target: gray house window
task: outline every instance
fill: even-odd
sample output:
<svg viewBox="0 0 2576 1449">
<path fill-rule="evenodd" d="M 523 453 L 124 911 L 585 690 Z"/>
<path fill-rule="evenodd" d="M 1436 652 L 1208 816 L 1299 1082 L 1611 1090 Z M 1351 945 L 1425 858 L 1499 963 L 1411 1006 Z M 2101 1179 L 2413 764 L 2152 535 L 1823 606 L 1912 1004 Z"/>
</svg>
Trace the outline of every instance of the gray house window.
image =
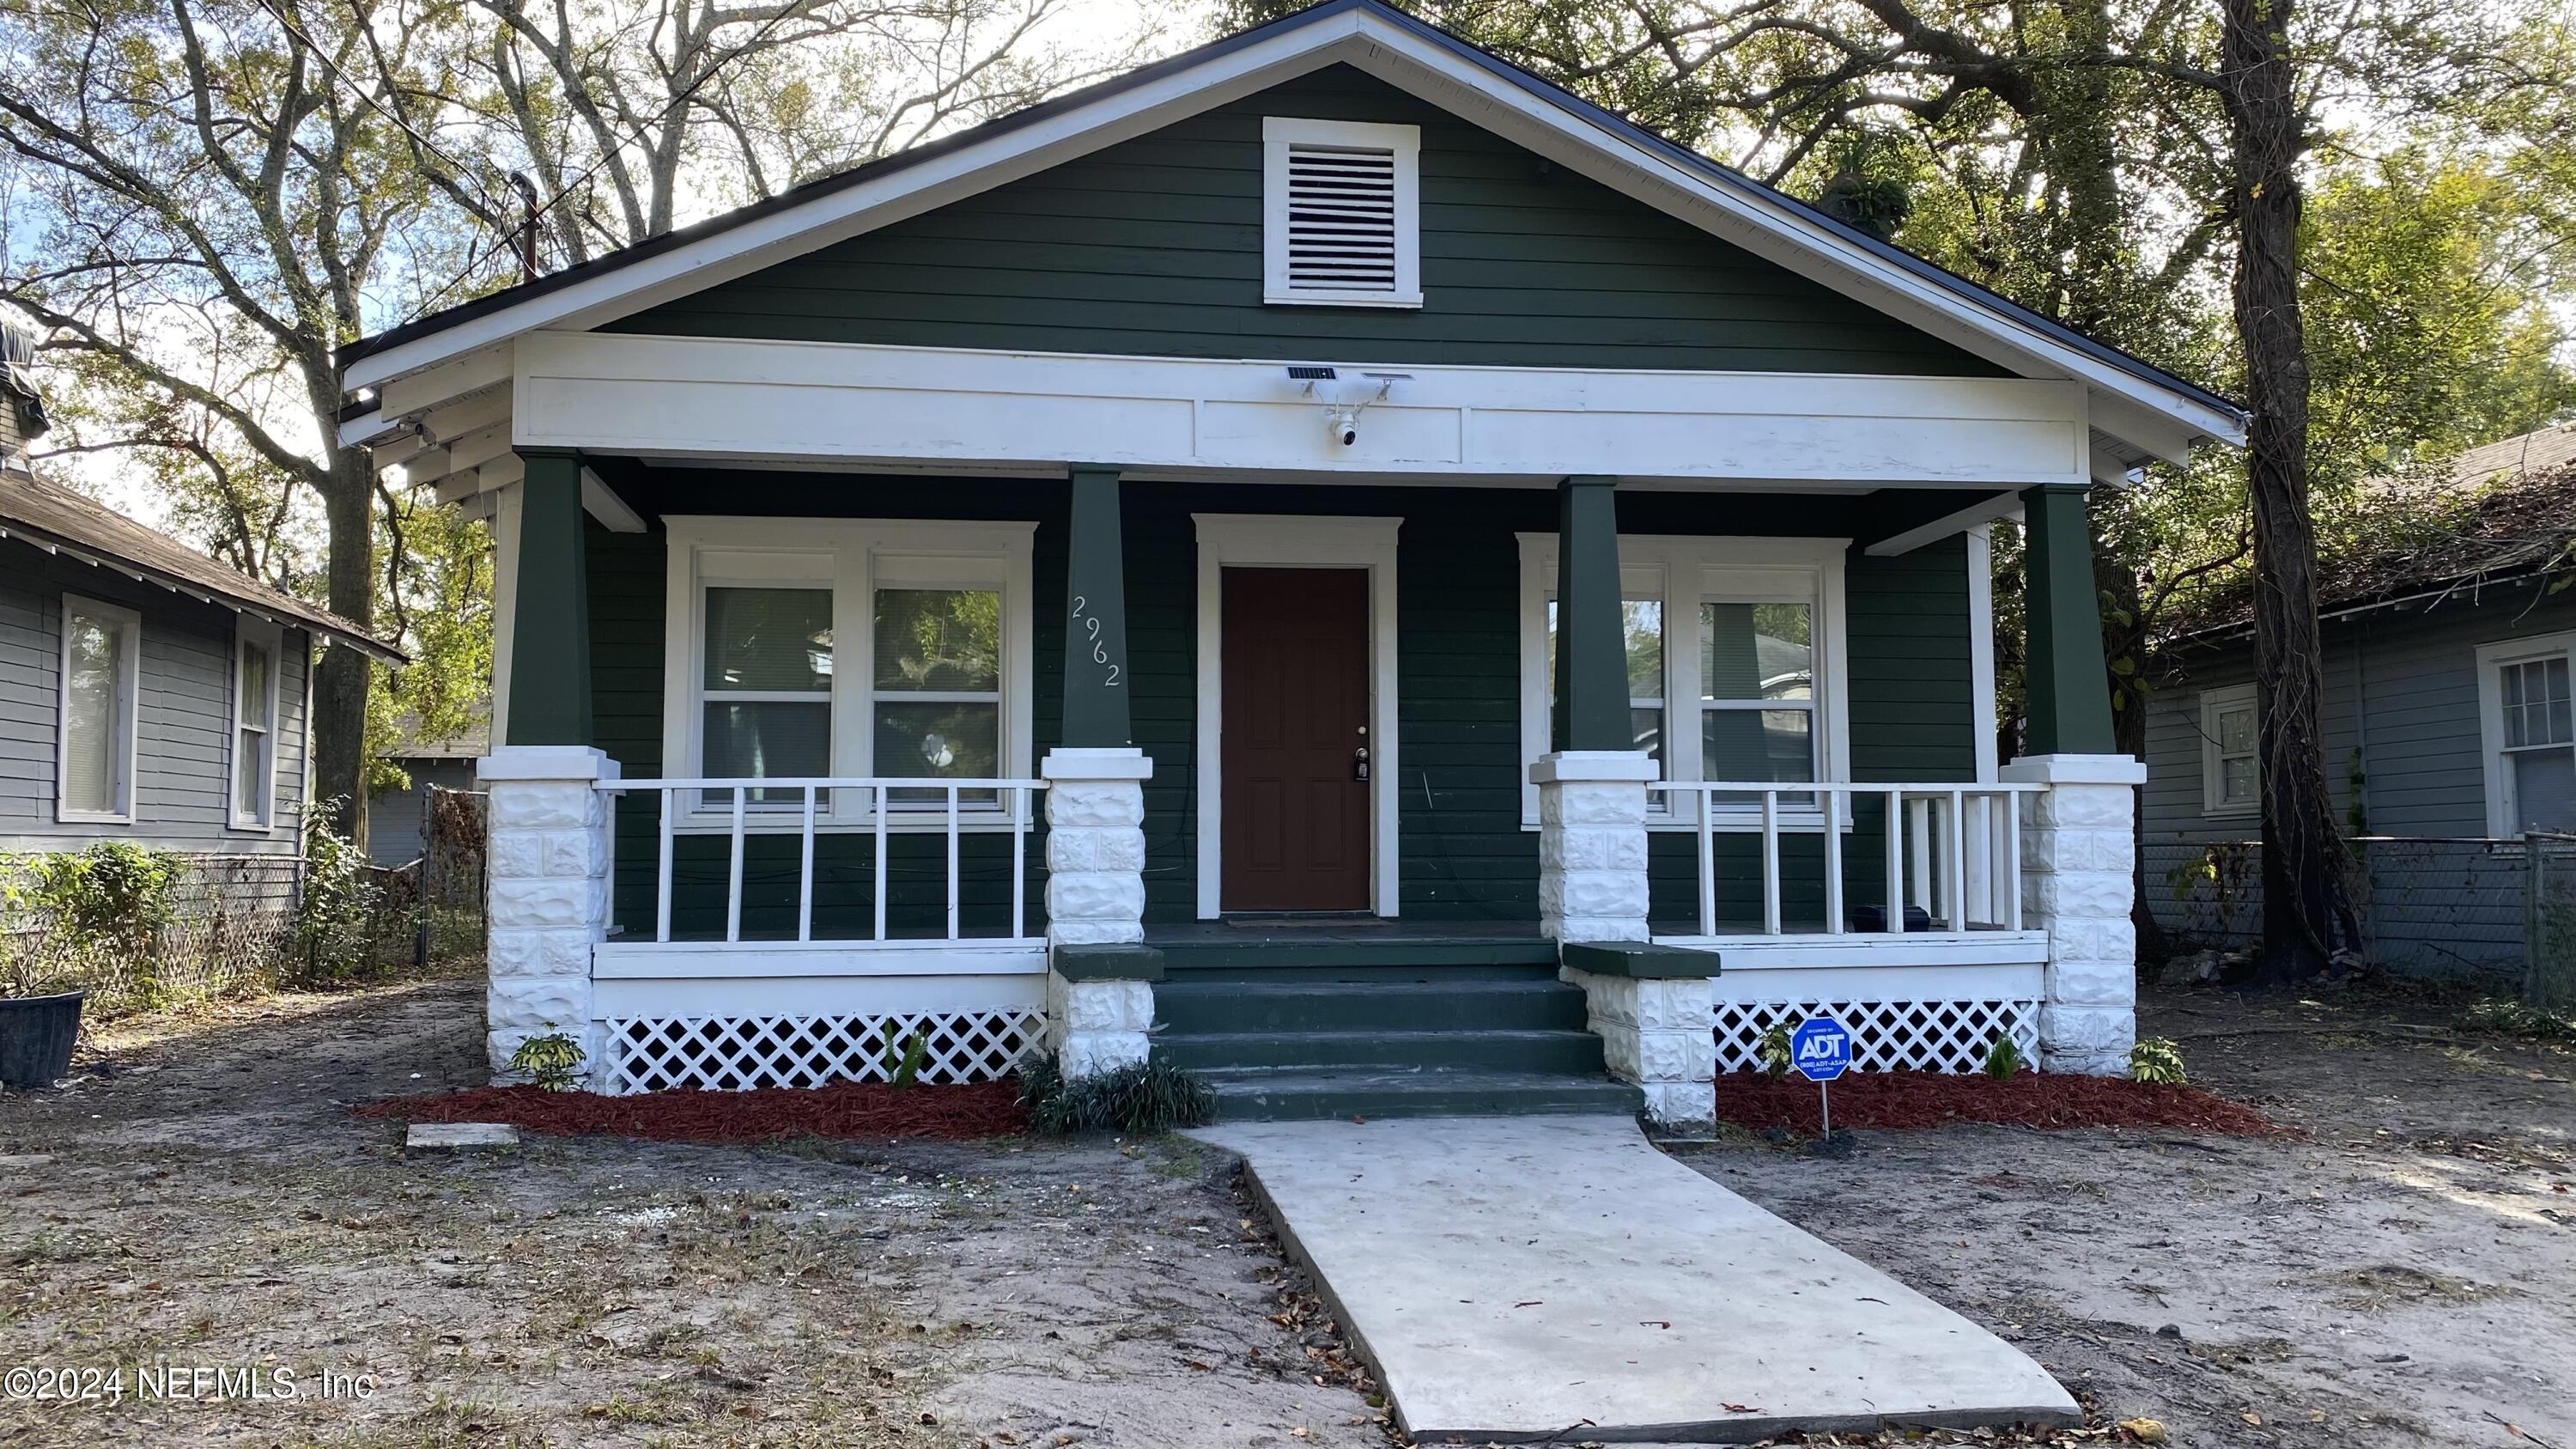
<svg viewBox="0 0 2576 1449">
<path fill-rule="evenodd" d="M 2200 695 L 2200 729 L 2204 794 L 2203 814 L 2213 816 L 2251 814 L 2259 810 L 2258 717 L 2253 686 L 2245 685 L 2205 691 Z"/>
<path fill-rule="evenodd" d="M 2511 823 L 2525 829 L 2576 829 L 2576 716 L 2576 702 L 2571 702 L 2570 662 L 2564 654 L 2557 657 L 2502 664 L 2499 681 L 2504 732 L 2502 765 L 2511 799 Z"/>
<path fill-rule="evenodd" d="M 247 620 L 237 623 L 231 821 L 235 829 L 265 830 L 273 826 L 281 630 Z"/>
<path fill-rule="evenodd" d="M 67 822 L 130 823 L 133 817 L 133 787 L 141 643 L 139 614 L 127 609 L 68 594 L 62 596 L 57 756 L 57 819 Z"/>
</svg>

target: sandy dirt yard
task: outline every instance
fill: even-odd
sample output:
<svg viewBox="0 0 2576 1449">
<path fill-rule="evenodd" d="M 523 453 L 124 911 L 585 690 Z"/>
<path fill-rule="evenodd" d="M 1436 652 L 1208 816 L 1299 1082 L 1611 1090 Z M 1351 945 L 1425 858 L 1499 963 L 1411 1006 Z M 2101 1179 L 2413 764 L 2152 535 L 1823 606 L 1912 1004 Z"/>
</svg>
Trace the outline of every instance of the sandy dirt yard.
<svg viewBox="0 0 2576 1449">
<path fill-rule="evenodd" d="M 282 996 L 105 1034 L 68 1091 L 0 1097 L 0 1365 L 125 1370 L 122 1404 L 0 1400 L 0 1444 L 659 1445 L 1384 1445 L 1380 1414 L 1333 1362 L 1327 1330 L 1231 1189 L 1231 1163 L 1182 1143 L 833 1144 L 741 1149 L 539 1137 L 514 1154 L 404 1158 L 396 1125 L 349 1118 L 348 1102 L 482 1082 L 476 984 L 447 981 L 356 996 Z M 1868 1134 L 1839 1161 L 1749 1141 L 1685 1154 L 1702 1171 L 2015 1339 L 2089 1401 L 2100 1423 L 2153 1415 L 2183 1444 L 2576 1447 L 2576 1056 L 2454 1034 L 2434 1012 L 2207 995 L 2153 1003 L 2147 1029 L 2181 1038 L 2197 1077 L 2307 1134 L 2291 1141 L 1975 1128 Z M 256 1369 L 272 1393 L 289 1371 L 299 1397 L 228 1401 L 211 1371 Z M 172 1371 L 166 1398 L 137 1399 L 135 1365 Z"/>
<path fill-rule="evenodd" d="M 2454 1033 L 2448 1013 L 2334 999 L 2254 999 L 2211 993 L 2149 1000 L 2140 1031 L 2179 1039 L 2196 1082 L 2257 1106 L 2304 1139 L 2279 1141 L 2148 1132 L 2038 1133 L 1993 1127 L 1859 1135 L 1858 1151 L 1837 1162 L 1777 1149 L 1724 1148 L 1688 1156 L 1705 1174 L 1990 1327 L 2032 1354 L 2108 1421 L 2154 1416 L 2184 1445 L 2481 1446 L 2576 1449 L 2576 1054 Z"/>
<path fill-rule="evenodd" d="M 1048 1445 L 1385 1445 L 1380 1415 L 1351 1389 L 1317 1385 L 1322 1323 L 1288 1300 L 1276 1246 L 1245 1226 L 1229 1162 L 1177 1139 L 1140 1144 L 830 1144 L 755 1150 L 539 1137 L 514 1154 L 405 1158 L 398 1124 L 349 1118 L 350 1101 L 483 1083 L 479 982 L 440 982 L 359 996 L 284 996 L 222 1009 L 216 1017 L 103 1036 L 106 1056 L 65 1091 L 0 1097 L 0 1366 L 125 1367 L 122 1405 L 0 1399 L 0 1445 Z M 299 1398 L 244 1400 L 135 1398 L 135 1364 L 191 1369 L 291 1371 Z"/>
</svg>

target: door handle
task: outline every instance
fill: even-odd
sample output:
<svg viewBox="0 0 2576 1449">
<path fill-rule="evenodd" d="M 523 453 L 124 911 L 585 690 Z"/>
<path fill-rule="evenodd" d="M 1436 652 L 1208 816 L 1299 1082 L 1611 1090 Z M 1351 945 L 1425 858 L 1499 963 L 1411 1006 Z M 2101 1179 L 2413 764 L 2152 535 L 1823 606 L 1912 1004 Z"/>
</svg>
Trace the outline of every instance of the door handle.
<svg viewBox="0 0 2576 1449">
<path fill-rule="evenodd" d="M 1353 755 L 1353 779 L 1358 782 L 1367 782 L 1370 777 L 1369 750 L 1365 745 L 1355 748 Z"/>
</svg>

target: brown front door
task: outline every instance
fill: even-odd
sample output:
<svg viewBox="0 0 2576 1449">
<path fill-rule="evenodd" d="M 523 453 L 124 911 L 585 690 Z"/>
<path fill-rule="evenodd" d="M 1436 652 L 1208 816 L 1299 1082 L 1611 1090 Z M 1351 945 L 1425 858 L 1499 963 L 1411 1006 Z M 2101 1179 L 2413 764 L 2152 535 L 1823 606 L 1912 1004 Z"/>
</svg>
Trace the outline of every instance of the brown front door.
<svg viewBox="0 0 2576 1449">
<path fill-rule="evenodd" d="M 1369 907 L 1370 836 L 1368 787 L 1360 775 L 1358 749 L 1369 744 L 1369 596 L 1366 570 L 1226 568 L 1222 576 L 1222 651 L 1221 907 L 1227 911 L 1364 910 Z"/>
</svg>

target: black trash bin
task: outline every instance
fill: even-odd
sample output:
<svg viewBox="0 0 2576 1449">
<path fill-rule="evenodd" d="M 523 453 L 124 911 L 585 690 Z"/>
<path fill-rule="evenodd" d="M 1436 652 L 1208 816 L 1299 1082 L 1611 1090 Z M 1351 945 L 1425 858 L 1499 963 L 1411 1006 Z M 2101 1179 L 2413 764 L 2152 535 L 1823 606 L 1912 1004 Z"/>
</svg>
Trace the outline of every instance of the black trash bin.
<svg viewBox="0 0 2576 1449">
<path fill-rule="evenodd" d="M 28 998 L 0 998 L 0 1082 L 12 1087 L 49 1087 L 67 1075 L 86 993 L 76 991 Z"/>
</svg>

